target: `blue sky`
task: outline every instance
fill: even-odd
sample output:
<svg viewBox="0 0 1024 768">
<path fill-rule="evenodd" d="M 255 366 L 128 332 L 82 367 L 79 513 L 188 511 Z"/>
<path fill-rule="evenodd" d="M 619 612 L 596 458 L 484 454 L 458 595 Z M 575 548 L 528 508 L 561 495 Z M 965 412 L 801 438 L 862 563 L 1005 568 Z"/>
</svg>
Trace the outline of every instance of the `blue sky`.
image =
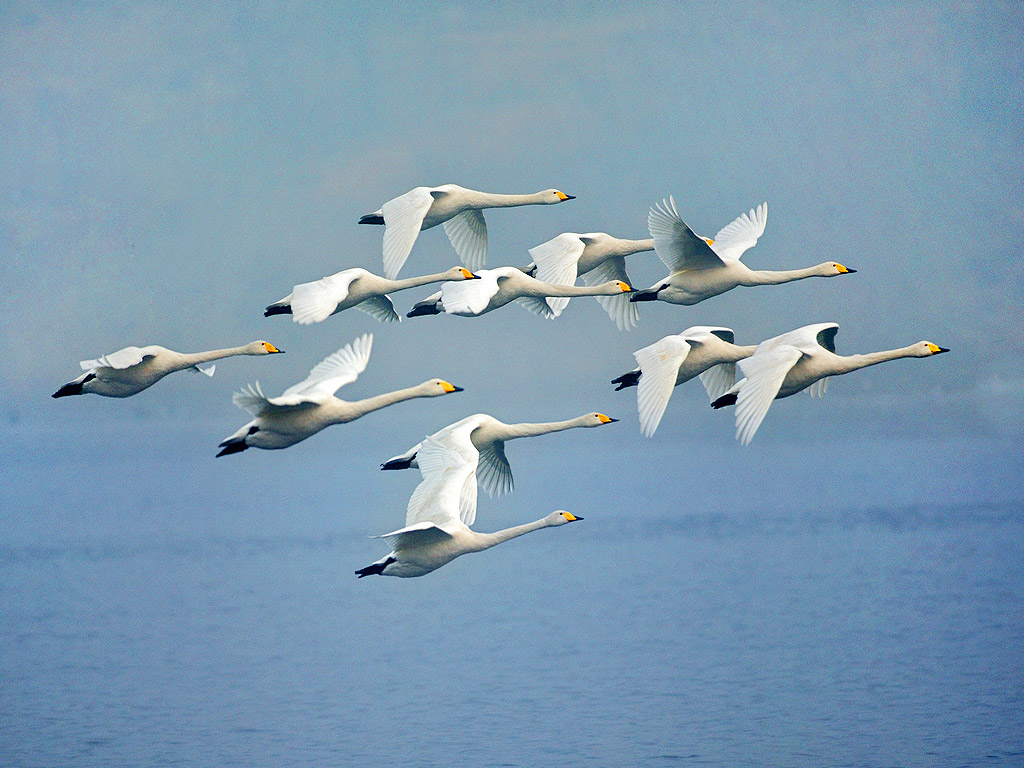
<svg viewBox="0 0 1024 768">
<path fill-rule="evenodd" d="M 840 9 L 792 4 L 448 4 L 444 6 L 305 4 L 43 4 L 8 4 L 0 13 L 0 239 L 2 284 L 10 309 L 0 321 L 8 420 L 55 425 L 93 419 L 200 418 L 211 422 L 211 446 L 245 419 L 230 403 L 231 390 L 258 377 L 269 393 L 300 379 L 316 361 L 366 330 L 378 340 L 369 370 L 342 395 L 355 398 L 441 374 L 468 388 L 463 400 L 438 406 L 429 424 L 410 424 L 411 437 L 478 409 L 512 420 L 563 418 L 596 408 L 636 421 L 633 397 L 611 396 L 607 380 L 632 367 L 631 351 L 693 324 L 727 324 L 747 344 L 810 322 L 838 320 L 840 352 L 870 351 L 928 339 L 954 350 L 942 359 L 900 362 L 850 376 L 831 388 L 828 401 L 774 410 L 758 441 L 780 438 L 799 407 L 817 408 L 825 429 L 848 432 L 863 420 L 912 422 L 915 430 L 1020 436 L 1023 393 L 1024 309 L 1017 265 L 1024 230 L 1021 9 L 1015 4 L 871 4 Z M 756 268 L 794 268 L 832 258 L 859 270 L 854 277 L 732 292 L 694 307 L 644 305 L 640 329 L 620 334 L 594 302 L 575 301 L 558 321 L 543 321 L 513 305 L 480 319 L 421 318 L 386 327 L 351 311 L 310 329 L 261 315 L 261 308 L 299 283 L 354 265 L 380 271 L 380 228 L 355 226 L 358 217 L 413 186 L 451 182 L 495 192 L 528 192 L 554 186 L 578 197 L 563 206 L 491 212 L 489 265 L 526 263 L 526 249 L 564 231 L 605 231 L 620 237 L 644 237 L 648 206 L 670 193 L 695 230 L 709 234 L 763 199 L 771 206 L 766 234 L 744 261 Z M 289 351 L 283 358 L 225 360 L 213 382 L 175 376 L 128 402 L 49 401 L 48 394 L 75 375 L 77 362 L 131 344 L 157 343 L 185 351 L 238 344 L 262 337 Z M 439 230 L 422 234 L 405 273 L 436 271 L 456 263 L 454 253 Z M 664 275 L 653 253 L 630 258 L 630 275 L 643 288 Z M 665 421 L 706 408 L 701 392 L 679 390 Z M 426 288 L 395 297 L 401 311 L 430 291 Z M 732 434 L 731 419 L 719 414 L 722 433 Z"/>
</svg>

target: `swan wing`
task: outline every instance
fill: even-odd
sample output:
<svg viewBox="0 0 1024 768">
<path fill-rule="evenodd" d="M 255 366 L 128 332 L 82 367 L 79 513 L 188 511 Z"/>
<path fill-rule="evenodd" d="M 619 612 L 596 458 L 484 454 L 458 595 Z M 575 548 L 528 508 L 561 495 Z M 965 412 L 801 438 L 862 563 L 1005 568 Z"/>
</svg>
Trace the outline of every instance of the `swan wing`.
<svg viewBox="0 0 1024 768">
<path fill-rule="evenodd" d="M 370 356 L 372 345 L 372 334 L 364 334 L 326 358 L 314 367 L 306 379 L 286 389 L 280 398 L 274 398 L 271 402 L 279 401 L 287 403 L 287 399 L 296 396 L 302 400 L 315 400 L 330 396 L 343 385 L 353 382 L 365 368 Z"/>
<path fill-rule="evenodd" d="M 256 418 L 271 413 L 280 413 L 314 407 L 320 403 L 317 399 L 304 398 L 300 395 L 283 395 L 279 397 L 269 398 L 265 395 L 258 382 L 248 385 L 233 395 L 232 402 L 238 407 L 247 411 Z"/>
<path fill-rule="evenodd" d="M 639 419 L 642 433 L 647 437 L 651 437 L 657 429 L 675 386 L 678 372 L 690 350 L 690 344 L 678 336 L 668 336 L 634 353 L 642 373 L 638 382 L 637 397 Z"/>
<path fill-rule="evenodd" d="M 447 436 L 429 436 L 424 439 L 417 454 L 417 460 L 423 480 L 416 488 L 409 500 L 406 519 L 406 526 L 427 522 L 443 527 L 449 524 L 475 519 L 476 507 L 476 474 L 478 459 L 477 452 L 469 440 L 451 434 Z M 472 493 L 472 505 L 468 503 Z"/>
<path fill-rule="evenodd" d="M 348 297 L 351 284 L 359 277 L 363 270 L 351 269 L 342 271 L 318 280 L 294 286 L 290 304 L 294 322 L 304 325 L 321 322 L 335 312 L 339 304 Z"/>
<path fill-rule="evenodd" d="M 480 279 L 476 280 L 455 281 L 443 283 L 441 287 L 441 301 L 446 313 L 453 314 L 473 315 L 482 313 L 487 307 L 491 300 L 498 292 L 498 275 L 492 270 L 480 270 L 475 272 Z"/>
<path fill-rule="evenodd" d="M 513 474 L 505 453 L 503 441 L 494 441 L 479 451 L 479 464 L 477 472 L 480 483 L 489 496 L 494 497 L 503 495 L 512 491 L 514 484 Z"/>
<path fill-rule="evenodd" d="M 696 269 L 706 269 L 723 266 L 724 262 L 704 239 L 696 235 L 683 221 L 679 215 L 672 197 L 654 206 L 649 211 L 648 224 L 650 233 L 654 241 L 655 251 L 668 268 L 673 272 Z"/>
<path fill-rule="evenodd" d="M 742 214 L 720 230 L 714 238 L 713 249 L 723 261 L 738 261 L 743 253 L 755 245 L 760 236 L 764 233 L 767 217 L 767 203 L 765 202 L 746 213 Z"/>
<path fill-rule="evenodd" d="M 627 330 L 632 327 L 637 327 L 639 316 L 637 304 L 629 301 L 630 294 L 624 293 L 616 296 L 596 296 L 597 301 L 601 305 L 616 324 L 619 330 Z M 632 285 L 626 272 L 625 257 L 617 256 L 607 260 L 582 275 L 582 279 L 587 286 L 593 286 L 612 281 L 620 281 Z"/>
<path fill-rule="evenodd" d="M 528 251 L 536 266 L 535 279 L 551 284 L 569 286 L 574 285 L 577 275 L 578 260 L 584 251 L 585 245 L 576 233 L 563 233 L 548 241 L 532 248 Z M 547 297 L 546 302 L 554 312 L 559 313 L 569 302 L 569 297 Z"/>
<path fill-rule="evenodd" d="M 371 537 L 384 539 L 394 552 L 404 549 L 427 546 L 453 538 L 451 534 L 429 521 L 423 521 L 383 535 Z"/>
<path fill-rule="evenodd" d="M 383 238 L 383 261 L 386 278 L 395 279 L 407 259 L 422 227 L 423 221 L 434 200 L 434 196 L 430 187 L 418 187 L 385 203 L 381 209 L 386 226 Z"/>
<path fill-rule="evenodd" d="M 804 354 L 799 348 L 786 344 L 782 344 L 768 349 L 739 362 L 739 367 L 746 377 L 739 389 L 736 405 L 736 437 L 744 445 L 749 444 L 764 418 L 772 402 L 776 397 L 787 374 Z"/>
<path fill-rule="evenodd" d="M 215 363 L 208 366 L 204 366 L 196 365 L 189 369 L 191 371 L 197 373 L 201 373 L 209 377 L 213 377 L 215 373 L 216 367 Z"/>
<path fill-rule="evenodd" d="M 713 402 L 730 390 L 735 382 L 736 368 L 736 363 L 721 363 L 711 367 L 699 374 L 699 378 L 705 389 L 711 402 Z"/>
<path fill-rule="evenodd" d="M 560 301 L 560 298 L 549 298 L 531 297 L 528 296 L 524 297 L 518 297 L 514 301 L 531 312 L 547 319 L 552 319 L 559 316 L 564 305 L 564 302 L 557 310 L 551 306 L 550 302 Z M 565 299 L 566 304 L 569 299 Z"/>
<path fill-rule="evenodd" d="M 809 394 L 812 398 L 820 398 L 824 396 L 828 388 L 828 382 L 830 377 L 823 377 L 812 384 L 807 390 Z"/>
<path fill-rule="evenodd" d="M 482 211 L 477 209 L 468 209 L 445 221 L 442 226 L 452 245 L 463 262 L 470 270 L 474 272 L 486 263 L 487 247 L 487 231 L 486 224 Z"/>
<path fill-rule="evenodd" d="M 392 302 L 387 295 L 377 295 L 366 299 L 356 305 L 355 308 L 368 314 L 381 322 L 400 322 L 401 318 L 396 311 Z"/>
<path fill-rule="evenodd" d="M 146 359 L 155 357 L 154 353 L 146 349 L 130 346 L 96 359 L 81 361 L 80 365 L 83 370 L 90 370 L 104 367 L 121 370 L 132 367 L 141 363 Z"/>
</svg>

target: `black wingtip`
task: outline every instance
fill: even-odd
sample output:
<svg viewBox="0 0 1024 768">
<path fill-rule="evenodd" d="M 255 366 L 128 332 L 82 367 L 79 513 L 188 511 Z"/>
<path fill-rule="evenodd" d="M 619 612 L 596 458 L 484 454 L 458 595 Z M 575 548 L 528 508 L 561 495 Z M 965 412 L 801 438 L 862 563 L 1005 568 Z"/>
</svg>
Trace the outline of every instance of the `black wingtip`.
<svg viewBox="0 0 1024 768">
<path fill-rule="evenodd" d="M 719 409 L 723 407 L 735 405 L 738 396 L 737 393 L 726 393 L 714 401 L 711 405 L 713 409 Z"/>
<path fill-rule="evenodd" d="M 269 317 L 275 315 L 280 315 L 284 314 L 287 315 L 293 314 L 290 305 L 270 305 L 265 308 L 264 317 Z"/>
<path fill-rule="evenodd" d="M 411 467 L 412 461 L 411 459 L 393 459 L 379 465 L 382 471 L 407 469 Z"/>
<path fill-rule="evenodd" d="M 614 379 L 609 382 L 617 385 L 614 391 L 619 391 L 626 388 L 638 386 L 638 382 L 641 375 L 641 371 L 631 371 Z"/>
<path fill-rule="evenodd" d="M 248 447 L 243 440 L 223 444 L 222 450 L 215 455 L 219 457 L 245 451 Z"/>
<path fill-rule="evenodd" d="M 655 301 L 658 297 L 658 291 L 635 291 L 630 297 L 629 301 L 633 303 L 647 301 Z"/>
<path fill-rule="evenodd" d="M 383 216 L 378 214 L 369 214 L 361 217 L 358 223 L 360 224 L 379 225 L 384 225 L 385 223 Z"/>
<path fill-rule="evenodd" d="M 435 307 L 437 306 L 433 304 L 415 305 L 406 315 L 407 318 L 428 315 L 440 314 L 440 310 Z"/>
<path fill-rule="evenodd" d="M 73 382 L 64 385 L 51 395 L 52 398 L 59 398 L 63 397 L 83 394 L 83 389 L 82 382 Z"/>
</svg>

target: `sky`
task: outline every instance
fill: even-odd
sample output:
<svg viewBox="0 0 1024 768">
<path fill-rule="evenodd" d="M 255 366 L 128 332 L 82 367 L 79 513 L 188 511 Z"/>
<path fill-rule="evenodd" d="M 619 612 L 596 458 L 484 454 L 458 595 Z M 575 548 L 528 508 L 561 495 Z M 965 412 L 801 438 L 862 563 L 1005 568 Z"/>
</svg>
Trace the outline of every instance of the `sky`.
<svg viewBox="0 0 1024 768">
<path fill-rule="evenodd" d="M 839 352 L 864 352 L 929 340 L 953 350 L 942 358 L 893 362 L 834 381 L 826 400 L 774 407 L 755 440 L 769 444 L 809 430 L 826 439 L 865 429 L 917 436 L 967 435 L 1020 441 L 1024 425 L 1024 298 L 1017 261 L 1024 245 L 1023 11 L 1017 3 L 861 4 L 857 5 L 644 3 L 352 4 L 5 3 L 0 13 L 0 280 L 9 310 L 0 316 L 5 399 L 0 415 L 8 424 L 61 431 L 147 421 L 207 424 L 209 451 L 248 418 L 230 403 L 230 392 L 257 378 L 269 394 L 300 380 L 316 362 L 365 331 L 376 335 L 366 374 L 339 394 L 352 399 L 442 376 L 467 389 L 462 396 L 378 413 L 375 424 L 404 427 L 394 454 L 445 423 L 480 410 L 510 421 L 553 420 L 601 409 L 626 421 L 630 445 L 672 449 L 672 434 L 732 439 L 731 414 L 710 414 L 697 384 L 677 390 L 656 441 L 639 441 L 633 393 L 612 393 L 608 380 L 633 367 L 632 351 L 694 324 L 726 325 L 746 344 L 813 322 L 837 321 Z M 564 204 L 488 212 L 491 266 L 527 263 L 527 249 L 566 230 L 645 238 L 648 207 L 670 194 L 695 231 L 711 235 L 741 212 L 768 200 L 768 230 L 744 261 L 753 268 L 786 270 L 833 259 L 859 271 L 853 276 L 734 291 L 692 307 L 645 303 L 639 329 L 620 333 L 593 300 L 575 300 L 557 321 L 543 320 L 512 304 L 483 318 L 425 317 L 385 326 L 356 311 L 305 328 L 261 311 L 297 284 L 356 265 L 381 273 L 381 228 L 356 226 L 359 217 L 414 186 L 444 183 L 497 192 L 531 192 L 555 186 L 578 199 Z M 283 357 L 226 359 L 213 380 L 178 375 L 127 401 L 48 396 L 78 373 L 78 362 L 130 345 L 159 344 L 186 352 L 241 344 L 265 338 L 288 352 Z M 458 259 L 438 228 L 421 234 L 402 276 L 445 270 Z M 629 257 L 631 281 L 646 288 L 667 272 L 653 252 Z M 395 295 L 400 313 L 432 291 L 428 287 Z"/>
</svg>

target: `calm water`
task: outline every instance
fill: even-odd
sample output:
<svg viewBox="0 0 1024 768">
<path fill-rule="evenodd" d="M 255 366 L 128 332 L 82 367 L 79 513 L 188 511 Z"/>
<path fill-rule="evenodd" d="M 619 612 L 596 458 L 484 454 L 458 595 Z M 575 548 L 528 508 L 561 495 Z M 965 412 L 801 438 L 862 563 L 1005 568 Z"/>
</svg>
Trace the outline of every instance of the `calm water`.
<svg viewBox="0 0 1024 768">
<path fill-rule="evenodd" d="M 321 494 L 287 478 L 304 462 L 327 474 L 335 457 L 264 455 L 228 466 L 178 456 L 180 494 L 155 484 L 168 468 L 133 477 L 130 455 L 60 462 L 38 451 L 17 463 L 5 491 L 6 542 L 0 550 L 0 764 L 5 766 L 644 765 L 1024 765 L 1024 506 L 1015 497 L 1020 460 L 1009 445 L 954 444 L 923 456 L 917 444 L 856 445 L 845 454 L 859 490 L 852 495 L 826 483 L 798 506 L 764 479 L 761 497 L 740 506 L 726 491 L 702 505 L 614 478 L 591 504 L 568 506 L 586 516 L 584 523 L 534 534 L 489 552 L 463 558 L 422 580 L 354 579 L 352 571 L 384 553 L 366 534 L 386 530 L 400 512 L 387 511 L 415 482 L 368 475 L 367 486 L 354 488 L 356 473 L 336 477 L 335 499 L 354 494 L 360 507 L 383 508 L 368 521 L 349 514 L 340 501 L 315 505 Z M 482 501 L 479 527 L 490 530 L 548 512 L 521 486 L 517 503 Z M 940 492 L 879 489 L 878 479 L 914 474 L 924 467 Z M 767 462 L 777 469 L 792 459 L 784 449 L 759 456 L 722 445 L 746 473 Z M 514 459 L 523 487 L 528 450 Z M 144 464 L 160 467 L 161 450 L 152 448 Z M 253 472 L 252 496 L 240 493 Z"/>
</svg>

